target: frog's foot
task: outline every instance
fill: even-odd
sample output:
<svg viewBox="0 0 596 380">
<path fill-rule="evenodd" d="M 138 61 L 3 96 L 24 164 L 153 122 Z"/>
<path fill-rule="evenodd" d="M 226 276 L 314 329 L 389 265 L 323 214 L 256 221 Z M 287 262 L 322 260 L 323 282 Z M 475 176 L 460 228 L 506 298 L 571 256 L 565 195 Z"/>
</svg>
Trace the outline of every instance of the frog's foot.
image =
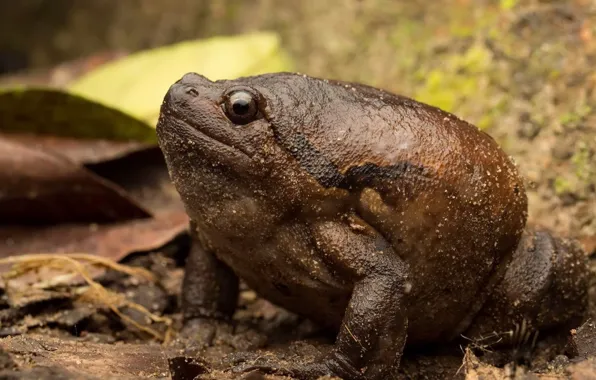
<svg viewBox="0 0 596 380">
<path fill-rule="evenodd" d="M 263 347 L 266 343 L 267 337 L 253 329 L 247 328 L 243 328 L 234 324 L 230 321 L 210 318 L 195 318 L 186 321 L 182 330 L 181 330 L 179 338 L 186 341 L 188 345 L 195 349 L 200 349 L 215 346 L 227 345 L 238 350 L 249 350 Z"/>
<path fill-rule="evenodd" d="M 305 359 L 294 356 L 290 358 L 280 357 L 270 353 L 246 352 L 239 352 L 231 355 L 231 359 L 233 366 L 230 371 L 235 374 L 257 371 L 266 374 L 272 374 L 282 376 L 288 376 L 299 379 L 306 380 L 314 380 L 324 376 L 338 376 L 343 379 L 350 380 L 360 380 L 364 379 L 364 375 L 346 362 L 339 362 L 337 358 L 326 357 L 319 360 Z"/>
<path fill-rule="evenodd" d="M 534 341 L 538 331 L 559 328 L 567 329 L 579 325 L 583 317 L 588 301 L 588 273 L 586 255 L 576 241 L 556 237 L 547 231 L 541 230 L 535 231 L 529 230 L 524 233 L 504 276 L 503 280 L 493 290 L 491 296 L 476 317 L 473 323 L 464 335 L 471 338 L 491 336 L 493 331 L 504 331 L 498 336 L 500 344 L 518 345 Z"/>
</svg>

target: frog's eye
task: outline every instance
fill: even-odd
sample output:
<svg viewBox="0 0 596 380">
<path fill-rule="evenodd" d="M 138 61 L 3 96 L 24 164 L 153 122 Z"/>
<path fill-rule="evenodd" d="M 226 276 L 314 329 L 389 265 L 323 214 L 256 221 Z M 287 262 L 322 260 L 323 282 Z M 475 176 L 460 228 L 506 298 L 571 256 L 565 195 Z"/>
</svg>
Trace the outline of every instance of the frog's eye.
<svg viewBox="0 0 596 380">
<path fill-rule="evenodd" d="M 233 123 L 243 125 L 252 122 L 257 118 L 258 108 L 257 102 L 254 96 L 251 92 L 244 90 L 236 90 L 226 94 L 223 106 L 226 115 Z"/>
</svg>

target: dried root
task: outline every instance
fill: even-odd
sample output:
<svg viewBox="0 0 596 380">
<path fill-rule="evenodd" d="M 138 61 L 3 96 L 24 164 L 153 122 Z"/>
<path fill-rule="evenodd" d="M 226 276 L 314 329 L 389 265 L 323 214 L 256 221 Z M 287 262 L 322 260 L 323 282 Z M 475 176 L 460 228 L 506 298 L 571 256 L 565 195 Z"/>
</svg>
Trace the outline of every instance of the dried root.
<svg viewBox="0 0 596 380">
<path fill-rule="evenodd" d="M 153 314 L 144 307 L 127 299 L 122 295 L 106 289 L 92 278 L 89 269 L 96 267 L 107 268 L 152 282 L 156 280 L 152 273 L 145 269 L 123 265 L 108 259 L 88 254 L 75 253 L 71 254 L 27 254 L 0 259 L 0 265 L 13 265 L 10 269 L 2 275 L 5 290 L 10 298 L 17 298 L 33 291 L 55 287 L 61 284 L 67 284 L 75 278 L 80 276 L 87 285 L 76 289 L 73 294 L 79 302 L 83 302 L 98 307 L 105 307 L 109 309 L 125 322 L 161 341 L 168 342 L 171 337 L 172 319 Z M 10 281 L 41 270 L 50 269 L 60 273 L 48 279 L 38 281 L 28 285 L 22 285 L 18 287 L 10 287 Z M 167 327 L 165 335 L 147 325 L 142 325 L 120 311 L 122 307 L 133 309 L 143 314 L 152 323 L 163 323 Z"/>
</svg>

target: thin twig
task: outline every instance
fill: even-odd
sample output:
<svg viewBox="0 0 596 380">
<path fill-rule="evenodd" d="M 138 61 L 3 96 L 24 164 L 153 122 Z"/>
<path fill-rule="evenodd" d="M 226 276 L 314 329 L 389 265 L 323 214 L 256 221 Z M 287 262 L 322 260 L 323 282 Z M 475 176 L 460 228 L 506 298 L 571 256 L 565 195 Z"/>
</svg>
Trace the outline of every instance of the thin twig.
<svg viewBox="0 0 596 380">
<path fill-rule="evenodd" d="M 142 268 L 133 268 L 99 257 L 88 254 L 75 253 L 66 255 L 50 254 L 31 254 L 16 256 L 0 259 L 0 264 L 12 264 L 19 267 L 4 276 L 5 281 L 8 277 L 14 277 L 43 266 L 53 266 L 57 262 L 67 263 L 76 273 L 82 277 L 89 287 L 81 296 L 93 304 L 99 300 L 122 320 L 158 339 L 166 342 L 170 339 L 172 322 L 170 318 L 155 315 L 141 305 L 130 301 L 120 295 L 110 291 L 94 280 L 87 270 L 86 266 L 77 260 L 85 261 L 92 265 L 104 266 L 129 275 L 142 277 L 150 281 L 155 281 L 155 277 L 148 271 Z M 140 312 L 149 318 L 152 322 L 163 323 L 168 327 L 164 336 L 150 327 L 140 324 L 121 312 L 117 307 L 125 306 Z"/>
</svg>

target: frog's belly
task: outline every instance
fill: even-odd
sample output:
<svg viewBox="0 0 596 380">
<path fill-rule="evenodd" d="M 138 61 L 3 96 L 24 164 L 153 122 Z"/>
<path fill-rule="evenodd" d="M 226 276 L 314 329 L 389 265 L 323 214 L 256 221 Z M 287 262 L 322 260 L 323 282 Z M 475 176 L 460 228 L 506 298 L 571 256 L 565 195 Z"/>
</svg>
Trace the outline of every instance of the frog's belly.
<svg viewBox="0 0 596 380">
<path fill-rule="evenodd" d="M 216 250 L 218 257 L 234 270 L 234 272 L 262 297 L 297 314 L 307 317 L 323 325 L 339 327 L 353 288 L 352 279 L 341 277 L 322 260 L 306 226 L 296 225 L 281 227 L 268 241 L 256 243 L 248 241 L 232 246 L 228 245 Z"/>
<path fill-rule="evenodd" d="M 348 275 L 343 276 L 321 258 L 326 257 L 315 244 L 309 226 L 298 223 L 277 227 L 266 241 L 255 239 L 217 239 L 220 244 L 215 250 L 218 257 L 234 270 L 236 274 L 260 295 L 270 301 L 291 311 L 309 318 L 320 324 L 335 328 L 339 328 L 356 280 Z M 411 270 L 412 289 L 406 300 L 388 299 L 387 302 L 404 302 L 408 307 L 409 328 L 408 333 L 409 342 L 425 342 L 445 339 L 457 332 L 457 326 L 471 314 L 470 306 L 484 291 L 477 283 L 488 283 L 493 261 L 487 261 L 484 254 L 466 253 L 466 244 L 453 244 L 454 239 L 446 239 L 451 242 L 437 250 L 435 245 L 429 245 L 427 250 L 422 249 L 419 255 L 404 256 Z M 467 275 L 459 275 L 458 270 L 462 269 Z M 425 240 L 412 238 L 416 243 Z M 432 242 L 427 233 L 426 242 Z M 429 232 L 425 229 L 418 228 L 421 232 Z M 447 250 L 454 254 L 446 255 Z"/>
<path fill-rule="evenodd" d="M 272 282 L 254 277 L 245 276 L 244 279 L 249 286 L 264 298 L 284 308 L 297 314 L 308 318 L 323 326 L 335 329 L 339 328 L 346 308 L 350 298 L 351 291 L 323 286 L 310 286 L 299 281 L 287 283 Z"/>
</svg>

